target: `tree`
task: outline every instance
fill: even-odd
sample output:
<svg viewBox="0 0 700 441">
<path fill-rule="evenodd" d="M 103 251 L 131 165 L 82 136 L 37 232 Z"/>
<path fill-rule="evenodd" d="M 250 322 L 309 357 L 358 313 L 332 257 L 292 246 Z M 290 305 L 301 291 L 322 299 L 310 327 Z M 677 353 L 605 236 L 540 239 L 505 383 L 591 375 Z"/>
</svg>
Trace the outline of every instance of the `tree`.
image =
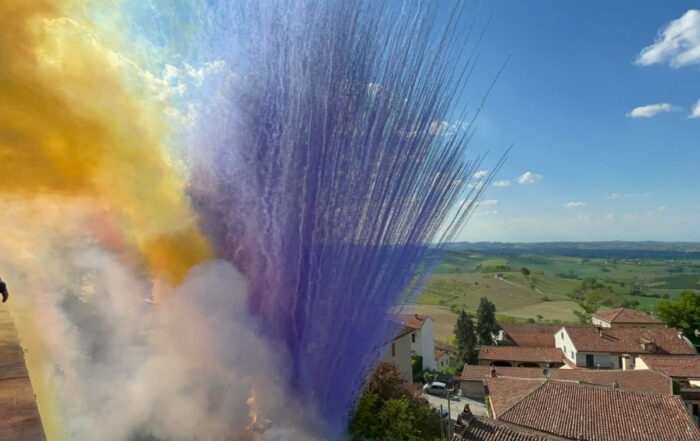
<svg viewBox="0 0 700 441">
<path fill-rule="evenodd" d="M 456 338 L 458 351 L 457 354 L 458 363 L 475 364 L 477 360 L 476 347 L 477 339 L 473 321 L 473 317 L 464 310 L 462 310 L 458 318 L 454 328 L 454 333 Z"/>
<path fill-rule="evenodd" d="M 496 321 L 495 315 L 496 309 L 495 304 L 490 301 L 485 297 L 482 296 L 477 313 L 477 334 L 480 345 L 489 345 L 493 344 L 493 335 L 497 334 L 499 327 Z"/>
<path fill-rule="evenodd" d="M 440 434 L 440 420 L 438 416 L 422 396 L 420 391 L 411 386 L 401 375 L 396 365 L 388 362 L 382 362 L 373 373 L 364 392 L 361 396 L 356 410 L 349 425 L 349 440 L 362 440 L 371 439 L 377 441 L 393 441 L 397 440 L 418 441 L 434 441 Z"/>
<path fill-rule="evenodd" d="M 625 299 L 597 280 L 592 278 L 586 278 L 569 295 L 578 305 L 581 310 L 573 311 L 578 318 L 581 324 L 587 324 L 591 322 L 591 317 L 593 313 L 597 312 L 601 305 L 612 307 L 619 307 L 624 305 Z"/>
<path fill-rule="evenodd" d="M 671 327 L 682 329 L 687 335 L 692 336 L 700 321 L 700 294 L 690 291 L 683 291 L 675 301 L 662 301 L 657 304 L 657 309 L 659 318 Z"/>
<path fill-rule="evenodd" d="M 583 311 L 577 310 L 573 313 L 578 317 L 581 324 L 586 324 L 591 323 L 592 318 L 592 314 L 598 311 L 602 298 L 602 294 L 597 291 L 592 291 L 575 299 L 576 302 Z"/>
<path fill-rule="evenodd" d="M 530 275 L 530 270 L 528 268 L 524 267 L 521 268 L 521 273 L 526 277 Z"/>
</svg>

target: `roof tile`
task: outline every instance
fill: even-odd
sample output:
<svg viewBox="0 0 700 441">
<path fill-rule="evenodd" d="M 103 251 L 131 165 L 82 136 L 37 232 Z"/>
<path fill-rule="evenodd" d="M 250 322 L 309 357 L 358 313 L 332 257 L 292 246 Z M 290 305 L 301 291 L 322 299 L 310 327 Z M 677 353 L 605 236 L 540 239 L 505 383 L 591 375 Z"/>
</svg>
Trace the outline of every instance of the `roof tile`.
<svg viewBox="0 0 700 441">
<path fill-rule="evenodd" d="M 500 420 L 541 431 L 572 439 L 579 438 L 591 441 L 653 441 L 664 440 L 687 441 L 700 441 L 700 432 L 691 419 L 680 397 L 674 395 L 630 392 L 612 388 L 557 381 L 546 381 L 499 416 Z"/>
</svg>

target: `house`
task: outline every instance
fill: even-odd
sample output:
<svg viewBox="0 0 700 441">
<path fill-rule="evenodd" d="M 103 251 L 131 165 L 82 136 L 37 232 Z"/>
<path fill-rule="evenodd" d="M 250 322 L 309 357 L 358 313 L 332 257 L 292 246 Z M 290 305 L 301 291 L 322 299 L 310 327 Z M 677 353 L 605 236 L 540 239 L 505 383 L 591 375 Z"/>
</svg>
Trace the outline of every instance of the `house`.
<svg viewBox="0 0 700 441">
<path fill-rule="evenodd" d="M 631 372 L 649 372 L 649 370 L 663 373 L 669 376 L 677 383 L 678 391 L 696 425 L 700 424 L 700 357 L 696 356 L 678 357 L 680 356 L 656 356 L 642 355 L 634 358 L 632 364 L 635 371 Z"/>
<path fill-rule="evenodd" d="M 411 384 L 413 383 L 412 368 L 411 343 L 411 336 L 413 329 L 406 326 L 403 326 L 388 346 L 381 361 L 391 362 L 397 365 L 402 376 Z"/>
<path fill-rule="evenodd" d="M 483 417 L 479 417 L 472 414 L 467 403 L 463 412 L 458 416 L 452 441 L 563 441 L 567 439 L 559 437 L 507 423 Z"/>
<path fill-rule="evenodd" d="M 414 357 L 418 356 L 423 358 L 422 366 L 423 370 L 430 369 L 435 370 L 435 353 L 433 332 L 434 324 L 433 320 L 430 316 L 415 314 L 407 315 L 402 313 L 399 320 L 412 330 L 411 337 L 411 352 Z"/>
<path fill-rule="evenodd" d="M 545 323 L 498 323 L 501 329 L 496 337 L 496 345 L 509 345 L 525 347 L 555 347 L 554 335 L 562 328 L 563 324 Z M 566 325 L 569 326 L 577 326 L 592 327 L 592 325 Z"/>
<path fill-rule="evenodd" d="M 680 397 L 668 394 L 644 393 L 627 391 L 617 388 L 562 381 L 503 378 L 486 379 L 490 400 L 490 411 L 498 421 L 572 440 L 618 441 L 663 440 L 686 441 L 700 441 L 700 432 L 691 419 Z"/>
<path fill-rule="evenodd" d="M 479 365 L 486 366 L 490 365 L 495 366 L 536 367 L 558 367 L 563 365 L 563 357 L 561 349 L 546 347 L 528 347 L 506 346 L 481 346 L 479 353 Z"/>
<path fill-rule="evenodd" d="M 443 370 L 446 367 L 456 367 L 456 358 L 457 348 L 451 345 L 444 344 L 440 343 L 436 343 L 434 353 L 435 357 L 435 369 L 439 371 Z"/>
<path fill-rule="evenodd" d="M 624 308 L 618 308 L 616 309 L 603 311 L 592 314 L 592 324 L 596 326 L 604 327 L 608 328 L 613 327 L 666 327 L 665 323 L 655 318 L 632 309 Z"/>
<path fill-rule="evenodd" d="M 482 399 L 485 395 L 485 380 L 492 378 L 505 377 L 514 378 L 544 380 L 548 378 L 554 380 L 568 381 L 606 386 L 617 385 L 620 389 L 638 392 L 647 392 L 671 394 L 673 390 L 671 378 L 663 373 L 647 370 L 600 370 L 578 369 L 549 369 L 545 372 L 540 368 L 496 367 L 465 365 L 459 378 L 460 390 L 463 396 Z"/>
<path fill-rule="evenodd" d="M 648 328 L 614 327 L 609 328 L 597 327 L 576 327 L 564 325 L 555 335 L 555 346 L 561 349 L 569 364 L 573 367 L 579 367 L 613 369 L 621 369 L 623 365 L 622 357 L 628 355 L 695 355 L 696 351 L 692 343 L 677 330 L 672 328 Z"/>
</svg>

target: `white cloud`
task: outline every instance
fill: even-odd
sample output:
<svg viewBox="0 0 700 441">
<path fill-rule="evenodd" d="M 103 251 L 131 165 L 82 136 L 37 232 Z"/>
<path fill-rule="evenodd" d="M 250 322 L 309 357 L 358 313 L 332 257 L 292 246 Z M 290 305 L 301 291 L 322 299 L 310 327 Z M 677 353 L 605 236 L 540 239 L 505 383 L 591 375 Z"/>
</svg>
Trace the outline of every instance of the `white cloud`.
<svg viewBox="0 0 700 441">
<path fill-rule="evenodd" d="M 472 188 L 477 189 L 477 190 L 482 188 L 483 186 L 484 185 L 482 181 L 478 181 L 478 182 L 471 184 L 471 183 L 466 186 L 471 189 Z"/>
<path fill-rule="evenodd" d="M 657 208 L 657 211 L 660 212 L 665 212 L 667 211 L 667 207 L 665 206 L 661 206 Z"/>
<path fill-rule="evenodd" d="M 689 118 L 700 118 L 700 100 L 698 100 L 695 104 L 692 110 L 691 111 L 691 115 L 690 113 Z"/>
<path fill-rule="evenodd" d="M 609 197 L 609 199 L 616 200 L 621 198 L 628 199 L 637 199 L 646 198 L 652 196 L 653 193 L 649 192 L 645 192 L 647 193 L 626 193 L 622 194 L 618 193 L 612 193 Z"/>
<path fill-rule="evenodd" d="M 499 201 L 497 200 L 484 200 L 479 204 L 482 206 L 495 206 L 499 205 Z"/>
<path fill-rule="evenodd" d="M 481 170 L 474 173 L 473 177 L 477 179 L 481 179 L 485 177 L 488 173 L 489 172 L 485 170 Z"/>
<path fill-rule="evenodd" d="M 666 103 L 660 103 L 656 104 L 653 104 L 637 107 L 632 110 L 626 114 L 627 117 L 632 118 L 650 118 L 655 116 L 660 113 L 670 112 L 675 110 L 679 110 L 679 108 L 670 104 Z"/>
<path fill-rule="evenodd" d="M 611 213 L 605 216 L 605 218 L 609 220 L 614 220 L 615 218 L 615 216 Z"/>
<path fill-rule="evenodd" d="M 676 68 L 694 64 L 700 64 L 700 10 L 690 9 L 683 16 L 670 22 L 666 27 L 659 31 L 655 42 L 641 51 L 635 63 L 644 66 L 667 62 L 671 66 Z"/>
<path fill-rule="evenodd" d="M 529 171 L 521 175 L 518 179 L 518 183 L 523 184 L 533 184 L 542 180 L 543 176 L 540 174 L 533 173 Z"/>
<path fill-rule="evenodd" d="M 509 187 L 511 184 L 509 180 L 501 180 L 493 183 L 493 186 L 498 187 Z"/>
<path fill-rule="evenodd" d="M 583 207 L 587 205 L 585 202 L 569 202 L 565 204 L 566 209 L 567 208 L 576 208 Z"/>
</svg>

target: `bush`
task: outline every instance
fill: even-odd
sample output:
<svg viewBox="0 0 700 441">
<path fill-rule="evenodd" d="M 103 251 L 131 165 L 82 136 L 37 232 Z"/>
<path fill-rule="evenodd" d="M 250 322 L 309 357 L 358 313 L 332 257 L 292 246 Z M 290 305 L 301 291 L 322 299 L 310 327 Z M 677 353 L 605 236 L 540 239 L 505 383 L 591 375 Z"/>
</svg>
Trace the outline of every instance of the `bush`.
<svg viewBox="0 0 700 441">
<path fill-rule="evenodd" d="M 551 298 L 545 295 L 546 296 L 542 296 L 540 299 L 541 302 L 547 302 L 552 301 Z"/>
<path fill-rule="evenodd" d="M 434 441 L 440 434 L 440 418 L 422 396 L 420 389 L 408 385 L 399 372 L 397 367 L 394 363 L 381 362 L 372 376 L 365 390 L 359 400 L 357 408 L 349 424 L 348 440 L 363 440 L 372 439 L 378 441 L 401 440 L 424 441 Z"/>
</svg>

